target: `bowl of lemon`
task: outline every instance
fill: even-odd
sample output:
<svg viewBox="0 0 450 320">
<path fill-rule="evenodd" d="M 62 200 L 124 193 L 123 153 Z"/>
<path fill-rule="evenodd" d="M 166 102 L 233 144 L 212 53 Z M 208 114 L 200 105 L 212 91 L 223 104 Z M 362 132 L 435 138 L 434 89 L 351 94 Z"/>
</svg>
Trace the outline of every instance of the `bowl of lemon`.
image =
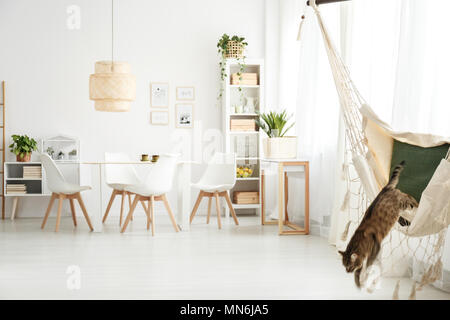
<svg viewBox="0 0 450 320">
<path fill-rule="evenodd" d="M 248 178 L 252 176 L 253 172 L 254 171 L 252 167 L 248 166 L 237 166 L 236 171 L 236 177 L 239 178 Z"/>
</svg>

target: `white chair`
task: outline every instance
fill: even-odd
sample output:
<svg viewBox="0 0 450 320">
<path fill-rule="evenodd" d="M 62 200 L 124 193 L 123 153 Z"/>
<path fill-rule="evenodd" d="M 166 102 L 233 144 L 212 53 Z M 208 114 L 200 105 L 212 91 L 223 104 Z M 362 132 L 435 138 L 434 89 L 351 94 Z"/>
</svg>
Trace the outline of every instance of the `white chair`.
<svg viewBox="0 0 450 320">
<path fill-rule="evenodd" d="M 170 218 L 173 226 L 176 232 L 180 231 L 178 227 L 166 196 L 166 193 L 172 189 L 172 184 L 176 168 L 178 155 L 161 155 L 157 163 L 151 166 L 150 171 L 144 181 L 138 184 L 125 187 L 125 190 L 136 195 L 134 199 L 128 214 L 121 230 L 122 234 L 126 229 L 128 224 L 139 201 L 148 201 L 147 211 L 145 210 L 147 217 L 147 229 L 149 229 L 151 224 L 153 236 L 155 232 L 155 224 L 154 205 L 155 201 L 163 201 Z"/>
<path fill-rule="evenodd" d="M 41 226 L 41 230 L 44 228 L 53 205 L 55 198 L 59 199 L 55 231 L 58 232 L 60 223 L 63 200 L 68 199 L 70 200 L 70 204 L 73 222 L 75 227 L 77 226 L 76 214 L 75 212 L 74 199 L 77 199 L 89 227 L 92 232 L 93 228 L 80 193 L 82 191 L 92 189 L 88 186 L 80 186 L 76 184 L 69 183 L 65 181 L 64 177 L 57 167 L 52 159 L 46 154 L 41 154 L 40 158 L 46 174 L 47 185 L 52 194 L 50 201 Z"/>
<path fill-rule="evenodd" d="M 199 206 L 203 197 L 209 197 L 208 204 L 207 223 L 209 223 L 211 211 L 211 202 L 213 197 L 216 199 L 216 210 L 217 214 L 218 228 L 221 229 L 221 225 L 219 197 L 224 197 L 227 203 L 235 223 L 237 225 L 239 224 L 229 196 L 229 190 L 233 188 L 236 182 L 236 161 L 235 154 L 230 154 L 220 153 L 216 152 L 212 159 L 208 164 L 205 172 L 198 182 L 191 185 L 195 188 L 200 189 L 199 194 L 190 217 L 190 223 L 192 223 Z"/>
<path fill-rule="evenodd" d="M 104 223 L 107 218 L 114 200 L 117 195 L 122 195 L 119 224 L 121 227 L 122 223 L 123 213 L 125 198 L 128 196 L 129 207 L 131 208 L 131 193 L 126 191 L 125 187 L 141 183 L 133 166 L 129 164 L 105 164 L 105 176 L 106 184 L 113 189 L 111 196 L 102 221 Z M 105 153 L 105 162 L 129 162 L 131 161 L 127 154 L 121 153 Z M 145 210 L 147 210 L 145 203 L 141 202 Z"/>
</svg>

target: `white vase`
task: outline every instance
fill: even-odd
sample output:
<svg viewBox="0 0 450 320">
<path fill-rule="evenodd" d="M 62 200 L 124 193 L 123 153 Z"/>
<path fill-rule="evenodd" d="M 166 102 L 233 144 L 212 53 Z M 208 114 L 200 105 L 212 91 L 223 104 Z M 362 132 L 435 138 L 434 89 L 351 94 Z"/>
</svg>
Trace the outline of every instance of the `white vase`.
<svg viewBox="0 0 450 320">
<path fill-rule="evenodd" d="M 267 138 L 263 139 L 263 145 L 264 157 L 270 159 L 291 159 L 297 157 L 297 137 L 293 136 L 287 136 L 283 137 Z"/>
<path fill-rule="evenodd" d="M 257 100 L 256 98 L 252 97 L 246 97 L 246 105 L 244 107 L 244 113 L 253 113 L 255 112 L 255 108 Z"/>
</svg>

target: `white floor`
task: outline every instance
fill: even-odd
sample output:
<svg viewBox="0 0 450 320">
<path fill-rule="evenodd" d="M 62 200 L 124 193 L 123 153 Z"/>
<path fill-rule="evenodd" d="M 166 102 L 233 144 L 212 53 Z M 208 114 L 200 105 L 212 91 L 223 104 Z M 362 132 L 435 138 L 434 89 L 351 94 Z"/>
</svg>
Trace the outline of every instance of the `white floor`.
<svg viewBox="0 0 450 320">
<path fill-rule="evenodd" d="M 260 226 L 258 217 L 240 217 L 240 227 L 233 226 L 231 221 L 225 219 L 223 229 L 218 231 L 215 218 L 210 225 L 206 225 L 204 216 L 195 218 L 191 231 L 175 233 L 166 218 L 157 216 L 155 238 L 146 229 L 144 218 L 136 217 L 125 234 L 120 234 L 117 219 L 113 216 L 105 223 L 104 233 L 90 233 L 82 217 L 78 218 L 79 227 L 75 231 L 70 218 L 63 218 L 59 233 L 54 232 L 55 219 L 50 218 L 44 232 L 40 228 L 41 219 L 21 219 L 0 221 L 0 299 L 7 299 L 391 299 L 396 279 L 387 279 L 382 282 L 379 290 L 372 294 L 361 292 L 355 288 L 352 275 L 346 273 L 334 248 L 325 239 L 315 236 L 277 236 L 275 226 Z M 68 290 L 66 269 L 72 265 L 79 266 L 81 273 L 81 288 L 77 290 Z M 417 293 L 417 299 L 450 299 L 450 295 L 432 287 L 428 287 Z M 407 300 L 412 282 L 405 278 L 401 283 L 400 298 Z"/>
</svg>

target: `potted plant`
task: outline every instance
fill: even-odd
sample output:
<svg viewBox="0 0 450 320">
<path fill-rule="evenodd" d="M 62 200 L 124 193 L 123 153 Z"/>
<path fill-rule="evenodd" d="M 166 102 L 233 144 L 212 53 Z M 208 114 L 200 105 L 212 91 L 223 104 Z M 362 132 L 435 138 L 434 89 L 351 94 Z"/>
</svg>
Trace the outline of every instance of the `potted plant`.
<svg viewBox="0 0 450 320">
<path fill-rule="evenodd" d="M 69 157 L 69 160 L 77 160 L 77 151 L 78 150 L 74 149 L 72 150 L 68 153 Z"/>
<path fill-rule="evenodd" d="M 37 150 L 37 142 L 32 138 L 30 138 L 26 135 L 12 135 L 13 143 L 9 146 L 10 150 L 10 151 L 16 155 L 16 161 L 21 162 L 28 162 L 31 160 L 31 156 L 32 152 L 33 151 Z"/>
<path fill-rule="evenodd" d="M 226 63 L 226 59 L 233 58 L 237 59 L 239 66 L 238 77 L 239 75 L 239 80 L 242 80 L 241 74 L 245 69 L 245 60 L 244 51 L 248 43 L 246 42 L 244 37 L 240 37 L 235 35 L 231 37 L 224 33 L 217 43 L 218 52 L 221 59 L 219 63 L 220 70 L 221 76 L 221 86 L 218 97 L 218 101 L 222 97 L 224 89 L 223 86 L 223 82 L 227 76 L 225 67 Z M 242 95 L 242 89 L 240 86 L 239 89 Z"/>
<path fill-rule="evenodd" d="M 46 152 L 53 160 L 54 158 L 55 151 L 54 148 L 50 146 L 50 148 L 49 146 L 46 150 Z"/>
<path fill-rule="evenodd" d="M 60 151 L 57 156 L 57 160 L 64 160 L 65 155 L 63 151 Z"/>
<path fill-rule="evenodd" d="M 263 149 L 265 158 L 278 159 L 297 158 L 297 137 L 293 136 L 285 136 L 288 130 L 294 126 L 294 122 L 287 127 L 287 123 L 292 116 L 288 116 L 285 110 L 284 110 L 279 113 L 272 111 L 268 113 L 257 113 L 259 117 L 254 120 L 257 126 L 267 134 L 267 138 L 263 139 Z"/>
</svg>

